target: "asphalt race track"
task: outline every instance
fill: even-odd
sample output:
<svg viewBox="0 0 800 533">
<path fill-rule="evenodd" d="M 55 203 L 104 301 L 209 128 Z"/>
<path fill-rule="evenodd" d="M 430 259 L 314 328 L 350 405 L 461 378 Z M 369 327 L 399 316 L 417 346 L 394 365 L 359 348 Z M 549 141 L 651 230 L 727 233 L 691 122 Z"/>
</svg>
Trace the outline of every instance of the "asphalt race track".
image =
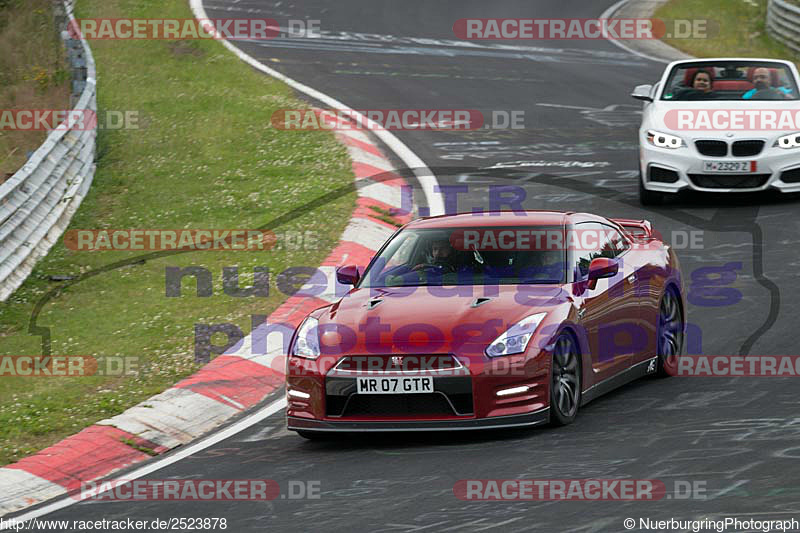
<svg viewBox="0 0 800 533">
<path fill-rule="evenodd" d="M 611 217 L 646 219 L 677 247 L 689 293 L 690 353 L 725 355 L 783 355 L 796 353 L 798 303 L 798 199 L 749 196 L 743 199 L 695 197 L 647 211 L 637 203 L 637 131 L 640 105 L 628 96 L 635 85 L 655 82 L 664 65 L 628 53 L 606 41 L 477 42 L 475 46 L 454 46 L 453 23 L 460 18 L 535 17 L 539 18 L 600 17 L 612 0 L 404 0 L 338 1 L 206 0 L 209 17 L 231 18 L 320 19 L 323 36 L 313 39 L 285 38 L 236 44 L 266 64 L 357 109 L 476 109 L 489 116 L 493 111 L 524 111 L 524 130 L 401 131 L 396 134 L 434 170 L 441 186 L 468 186 L 458 197 L 458 211 L 489 207 L 489 197 L 498 186 L 523 188 L 525 208 L 588 211 Z M 271 502 L 82 502 L 47 516 L 51 519 L 146 519 L 176 517 L 226 517 L 229 531 L 624 531 L 624 518 L 689 519 L 728 517 L 783 519 L 800 517 L 800 422 L 797 383 L 790 378 L 716 378 L 642 379 L 584 407 L 575 424 L 565 427 L 469 434 L 367 436 L 311 443 L 284 429 L 283 411 L 227 440 L 148 476 L 154 479 L 275 479 L 285 493 L 290 481 L 319 481 L 319 499 L 277 499 Z M 660 479 L 667 485 L 667 498 L 656 502 L 634 501 L 467 502 L 455 498 L 452 487 L 459 479 L 582 478 Z M 724 291 L 707 291 L 710 272 L 729 271 Z M 705 498 L 685 499 L 673 482 L 705 488 Z M 703 241 L 695 250 L 680 246 L 690 232 Z"/>
</svg>

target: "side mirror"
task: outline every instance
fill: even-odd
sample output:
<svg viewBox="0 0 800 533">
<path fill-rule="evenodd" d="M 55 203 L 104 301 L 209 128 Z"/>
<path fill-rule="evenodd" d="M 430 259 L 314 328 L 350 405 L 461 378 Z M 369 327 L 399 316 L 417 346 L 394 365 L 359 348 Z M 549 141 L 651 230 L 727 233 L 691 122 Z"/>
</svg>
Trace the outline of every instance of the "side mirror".
<svg viewBox="0 0 800 533">
<path fill-rule="evenodd" d="M 589 267 L 588 278 L 588 285 L 589 289 L 595 289 L 598 279 L 609 278 L 618 274 L 619 266 L 616 260 L 603 257 L 599 257 L 592 260 Z"/>
<path fill-rule="evenodd" d="M 336 270 L 337 281 L 343 285 L 354 285 L 358 283 L 361 273 L 360 267 L 354 265 L 340 266 Z"/>
<path fill-rule="evenodd" d="M 654 101 L 651 95 L 652 91 L 652 85 L 647 84 L 637 86 L 631 94 L 633 98 L 644 101 L 650 102 Z"/>
</svg>

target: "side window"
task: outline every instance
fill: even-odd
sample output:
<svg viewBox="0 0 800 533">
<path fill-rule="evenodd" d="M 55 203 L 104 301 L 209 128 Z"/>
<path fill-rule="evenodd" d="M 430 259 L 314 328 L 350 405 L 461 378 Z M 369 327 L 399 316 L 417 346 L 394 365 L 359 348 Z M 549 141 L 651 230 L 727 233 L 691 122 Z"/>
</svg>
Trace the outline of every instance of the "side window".
<svg viewBox="0 0 800 533">
<path fill-rule="evenodd" d="M 613 258 L 617 257 L 627 250 L 629 246 L 625 238 L 621 235 L 619 231 L 610 226 L 605 225 L 601 225 L 603 237 L 601 257 Z"/>
<path fill-rule="evenodd" d="M 604 234 L 604 227 L 596 223 L 578 223 L 569 230 L 573 235 L 569 237 L 567 242 L 577 244 L 571 251 L 573 263 L 571 269 L 573 272 L 573 281 L 581 281 L 587 278 L 590 264 L 593 259 L 602 256 L 602 243 L 601 239 L 597 238 L 600 234 Z M 588 242 L 592 246 L 585 246 Z"/>
<path fill-rule="evenodd" d="M 676 92 L 683 88 L 681 85 L 684 77 L 684 69 L 678 68 L 674 69 L 666 83 L 665 88 L 662 95 L 662 99 L 668 100 L 673 98 Z"/>
<path fill-rule="evenodd" d="M 617 253 L 616 253 L 615 257 L 620 255 L 629 249 L 630 245 L 627 239 L 617 230 L 612 228 L 612 243 Z"/>
</svg>

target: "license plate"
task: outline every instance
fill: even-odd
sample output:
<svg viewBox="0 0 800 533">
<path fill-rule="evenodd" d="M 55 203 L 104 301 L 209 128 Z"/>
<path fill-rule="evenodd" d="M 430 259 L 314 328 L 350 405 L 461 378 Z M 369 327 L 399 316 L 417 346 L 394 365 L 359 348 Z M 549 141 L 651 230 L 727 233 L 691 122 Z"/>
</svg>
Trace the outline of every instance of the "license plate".
<svg viewBox="0 0 800 533">
<path fill-rule="evenodd" d="M 757 165 L 756 161 L 704 161 L 703 166 L 704 173 L 754 173 L 757 169 Z"/>
<path fill-rule="evenodd" d="M 374 377 L 357 378 L 357 393 L 362 394 L 400 394 L 431 393 L 434 391 L 433 386 L 433 377 Z"/>
</svg>

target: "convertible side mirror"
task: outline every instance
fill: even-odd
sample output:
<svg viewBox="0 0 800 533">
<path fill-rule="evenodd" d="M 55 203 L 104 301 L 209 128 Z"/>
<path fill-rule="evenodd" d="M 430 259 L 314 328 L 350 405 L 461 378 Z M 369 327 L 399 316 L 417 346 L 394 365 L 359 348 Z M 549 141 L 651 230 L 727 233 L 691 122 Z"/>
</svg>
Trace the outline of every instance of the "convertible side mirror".
<svg viewBox="0 0 800 533">
<path fill-rule="evenodd" d="M 619 272 L 619 266 L 616 260 L 603 257 L 597 257 L 590 263 L 588 275 L 588 288 L 593 290 L 596 286 L 598 278 L 599 279 L 614 277 Z"/>
<path fill-rule="evenodd" d="M 361 268 L 355 265 L 347 265 L 336 268 L 336 273 L 337 281 L 343 285 L 354 285 L 358 283 L 361 275 Z"/>
<path fill-rule="evenodd" d="M 651 95 L 652 91 L 652 85 L 646 84 L 644 85 L 640 85 L 636 87 L 631 94 L 632 97 L 636 99 L 649 102 L 654 101 Z"/>
</svg>

